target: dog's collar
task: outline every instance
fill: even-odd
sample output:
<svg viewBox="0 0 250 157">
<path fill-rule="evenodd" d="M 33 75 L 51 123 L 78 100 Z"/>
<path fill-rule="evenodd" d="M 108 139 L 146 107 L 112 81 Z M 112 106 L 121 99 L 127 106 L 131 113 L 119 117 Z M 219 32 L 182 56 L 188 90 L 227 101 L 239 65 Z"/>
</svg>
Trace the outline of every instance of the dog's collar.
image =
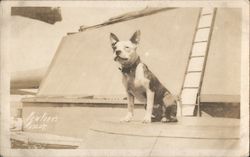
<svg viewBox="0 0 250 157">
<path fill-rule="evenodd" d="M 130 66 L 122 67 L 118 69 L 121 70 L 122 73 L 125 74 L 129 74 L 132 70 L 136 68 L 137 66 L 141 61 L 140 62 L 140 57 L 138 57 L 136 61 Z"/>
</svg>

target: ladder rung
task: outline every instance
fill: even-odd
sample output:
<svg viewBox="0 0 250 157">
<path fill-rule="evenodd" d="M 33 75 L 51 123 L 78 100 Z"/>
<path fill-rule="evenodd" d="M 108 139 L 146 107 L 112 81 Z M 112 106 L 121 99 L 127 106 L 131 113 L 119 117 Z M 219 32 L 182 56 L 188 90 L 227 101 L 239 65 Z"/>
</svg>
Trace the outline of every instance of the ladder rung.
<svg viewBox="0 0 250 157">
<path fill-rule="evenodd" d="M 204 16 L 213 15 L 213 13 L 208 13 L 204 14 L 201 14 L 201 16 Z"/>
<path fill-rule="evenodd" d="M 194 106 L 199 104 L 187 104 L 181 103 L 181 105 L 190 106 Z"/>
<path fill-rule="evenodd" d="M 200 87 L 183 87 L 183 89 L 198 89 Z"/>
<path fill-rule="evenodd" d="M 203 29 L 207 29 L 212 28 L 210 26 L 206 26 L 204 27 L 198 27 L 197 30 Z"/>
<path fill-rule="evenodd" d="M 202 41 L 195 41 L 192 43 L 200 43 L 209 42 L 206 40 Z"/>
<path fill-rule="evenodd" d="M 206 57 L 203 55 L 200 55 L 196 56 L 190 56 L 190 58 L 195 58 Z"/>
<path fill-rule="evenodd" d="M 203 71 L 188 71 L 185 73 L 201 73 Z"/>
</svg>

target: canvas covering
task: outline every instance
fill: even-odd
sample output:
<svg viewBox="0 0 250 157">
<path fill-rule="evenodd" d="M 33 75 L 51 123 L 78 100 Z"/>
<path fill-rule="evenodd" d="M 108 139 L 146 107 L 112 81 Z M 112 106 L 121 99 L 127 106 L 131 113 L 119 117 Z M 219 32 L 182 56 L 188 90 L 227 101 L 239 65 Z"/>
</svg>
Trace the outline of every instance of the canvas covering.
<svg viewBox="0 0 250 157">
<path fill-rule="evenodd" d="M 197 21 L 199 9 L 189 9 L 175 9 L 161 12 L 151 15 L 138 18 L 131 20 L 110 25 L 94 29 L 87 30 L 83 32 L 67 36 L 64 37 L 52 62 L 49 70 L 40 87 L 38 95 L 60 96 L 91 95 L 116 95 L 125 94 L 125 91 L 121 81 L 122 74 L 119 69 L 118 71 L 119 65 L 113 61 L 113 54 L 109 38 L 110 32 L 114 33 L 122 40 L 128 40 L 136 30 L 141 30 L 141 39 L 139 47 L 137 49 L 142 61 L 148 65 L 148 66 L 171 92 L 178 94 L 180 90 L 183 78 L 189 52 L 191 48 L 192 39 Z"/>
</svg>

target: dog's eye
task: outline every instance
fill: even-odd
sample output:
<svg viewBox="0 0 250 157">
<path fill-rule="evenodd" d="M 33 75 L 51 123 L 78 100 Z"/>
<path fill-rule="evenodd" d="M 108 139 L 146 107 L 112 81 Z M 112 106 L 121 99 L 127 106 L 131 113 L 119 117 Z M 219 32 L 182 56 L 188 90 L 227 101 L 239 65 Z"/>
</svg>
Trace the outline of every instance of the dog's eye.
<svg viewBox="0 0 250 157">
<path fill-rule="evenodd" d="M 127 46 L 125 46 L 125 50 L 129 50 L 130 48 Z"/>
</svg>

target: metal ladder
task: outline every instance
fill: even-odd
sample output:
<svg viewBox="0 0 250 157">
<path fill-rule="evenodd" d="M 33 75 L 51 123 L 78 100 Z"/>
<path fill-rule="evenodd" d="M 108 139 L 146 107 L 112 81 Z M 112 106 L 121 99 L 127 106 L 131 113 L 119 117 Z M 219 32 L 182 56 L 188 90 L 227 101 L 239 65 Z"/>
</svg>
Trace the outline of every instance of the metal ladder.
<svg viewBox="0 0 250 157">
<path fill-rule="evenodd" d="M 200 97 L 200 93 L 202 85 L 202 81 L 204 76 L 204 74 L 210 43 L 211 36 L 213 29 L 216 12 L 216 8 L 201 8 L 200 11 L 196 28 L 193 39 L 192 46 L 189 56 L 187 65 L 182 86 L 180 93 L 181 101 L 177 114 L 183 116 L 194 116 L 194 110 L 196 105 L 198 108 L 199 117 L 200 115 L 200 103 L 199 101 Z"/>
</svg>

